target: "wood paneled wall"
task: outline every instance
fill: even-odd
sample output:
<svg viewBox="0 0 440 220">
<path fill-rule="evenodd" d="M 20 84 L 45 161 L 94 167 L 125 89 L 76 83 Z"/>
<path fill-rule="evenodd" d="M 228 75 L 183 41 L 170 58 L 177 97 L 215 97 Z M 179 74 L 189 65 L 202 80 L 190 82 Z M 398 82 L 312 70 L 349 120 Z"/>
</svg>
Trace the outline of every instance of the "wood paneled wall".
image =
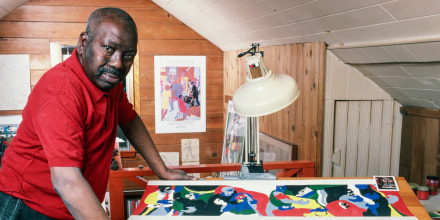
<svg viewBox="0 0 440 220">
<path fill-rule="evenodd" d="M 50 67 L 50 42 L 56 42 L 69 45 L 76 45 L 79 34 L 85 30 L 88 17 L 95 9 L 103 7 L 118 7 L 124 9 L 132 16 L 136 23 L 139 31 L 138 62 L 135 66 L 134 82 L 135 108 L 145 123 L 160 151 L 165 152 L 180 152 L 181 139 L 199 138 L 201 163 L 219 163 L 221 159 L 221 152 L 223 140 L 223 111 L 222 107 L 223 101 L 223 52 L 217 47 L 192 30 L 167 12 L 148 0 L 121 1 L 117 0 L 66 0 L 62 1 L 56 0 L 31 0 L 0 20 L 0 54 L 30 54 L 31 86 L 35 85 L 40 78 Z M 203 133 L 155 134 L 154 113 L 154 55 L 201 55 L 207 57 L 206 89 L 207 131 Z"/>
<path fill-rule="evenodd" d="M 298 160 L 304 159 L 308 159 L 315 162 L 315 176 L 321 176 L 322 164 L 323 117 L 324 113 L 325 71 L 325 57 L 326 45 L 322 42 L 315 42 L 313 43 L 296 44 L 266 47 L 261 47 L 260 50 L 264 51 L 264 59 L 268 68 L 275 73 L 281 73 L 290 75 L 296 80 L 299 86 L 301 93 L 299 97 L 293 104 L 281 111 L 267 116 L 260 117 L 260 131 L 288 142 L 298 144 Z M 245 58 L 237 58 L 237 55 L 246 50 L 239 50 L 225 52 L 224 57 L 224 89 L 226 97 L 233 96 L 234 92 L 245 82 L 246 70 Z M 227 112 L 227 102 L 224 105 L 225 112 Z"/>
<path fill-rule="evenodd" d="M 425 185 L 427 176 L 440 176 L 440 109 L 431 109 L 416 107 L 402 107 L 403 118 L 400 161 L 399 175 L 404 177 L 409 182 L 413 182 L 421 185 Z"/>
</svg>

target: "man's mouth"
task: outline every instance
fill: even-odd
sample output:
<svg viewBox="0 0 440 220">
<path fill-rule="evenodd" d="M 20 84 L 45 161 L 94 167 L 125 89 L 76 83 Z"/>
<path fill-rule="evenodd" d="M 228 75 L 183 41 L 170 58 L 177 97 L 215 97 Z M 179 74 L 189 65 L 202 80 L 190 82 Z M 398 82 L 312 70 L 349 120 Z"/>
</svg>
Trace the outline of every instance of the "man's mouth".
<svg viewBox="0 0 440 220">
<path fill-rule="evenodd" d="M 119 76 L 108 73 L 104 73 L 101 75 L 104 79 L 104 80 L 110 83 L 115 84 L 119 82 L 120 81 L 120 77 Z"/>
<path fill-rule="evenodd" d="M 102 77 L 104 80 L 105 81 L 109 83 L 114 84 L 118 83 L 121 79 L 121 75 L 119 71 L 115 69 L 102 67 L 98 69 L 98 77 Z"/>
</svg>

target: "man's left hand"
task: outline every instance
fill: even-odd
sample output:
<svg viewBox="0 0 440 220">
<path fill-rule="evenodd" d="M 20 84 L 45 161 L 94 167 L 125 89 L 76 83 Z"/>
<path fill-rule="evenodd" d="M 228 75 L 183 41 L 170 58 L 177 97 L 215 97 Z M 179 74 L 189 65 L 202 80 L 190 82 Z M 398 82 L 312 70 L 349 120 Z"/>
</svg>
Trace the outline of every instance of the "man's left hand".
<svg viewBox="0 0 440 220">
<path fill-rule="evenodd" d="M 167 169 L 166 176 L 162 177 L 165 179 L 170 180 L 197 180 L 197 178 L 192 176 L 187 175 L 184 171 L 181 170 Z"/>
</svg>

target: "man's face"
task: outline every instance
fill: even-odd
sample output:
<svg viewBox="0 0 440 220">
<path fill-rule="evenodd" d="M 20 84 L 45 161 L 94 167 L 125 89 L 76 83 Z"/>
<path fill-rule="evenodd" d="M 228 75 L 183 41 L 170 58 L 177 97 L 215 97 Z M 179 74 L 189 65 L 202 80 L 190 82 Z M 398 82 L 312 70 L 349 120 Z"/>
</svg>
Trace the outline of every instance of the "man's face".
<svg viewBox="0 0 440 220">
<path fill-rule="evenodd" d="M 95 31 L 95 35 L 92 39 L 85 33 L 81 34 L 78 46 L 78 53 L 80 61 L 89 79 L 99 88 L 104 91 L 108 91 L 114 88 L 117 84 L 121 82 L 128 73 L 130 69 L 137 51 L 137 38 L 136 34 L 128 28 L 123 26 L 120 22 L 115 22 L 111 19 L 106 19 L 99 25 Z"/>
</svg>

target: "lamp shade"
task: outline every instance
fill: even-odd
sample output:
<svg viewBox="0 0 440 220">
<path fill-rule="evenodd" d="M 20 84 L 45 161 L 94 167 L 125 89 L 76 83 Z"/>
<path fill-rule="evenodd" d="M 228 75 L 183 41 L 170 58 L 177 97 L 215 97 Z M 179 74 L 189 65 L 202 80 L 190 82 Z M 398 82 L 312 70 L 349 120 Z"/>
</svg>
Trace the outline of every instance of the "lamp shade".
<svg viewBox="0 0 440 220">
<path fill-rule="evenodd" d="M 271 70 L 268 70 L 265 76 L 257 78 L 251 78 L 250 74 L 247 75 L 245 84 L 240 87 L 235 93 L 233 97 L 234 111 L 240 115 L 250 117 L 256 117 L 270 114 L 281 110 L 294 102 L 298 97 L 300 93 L 299 88 L 295 80 L 291 77 L 285 74 L 273 74 Z"/>
</svg>

